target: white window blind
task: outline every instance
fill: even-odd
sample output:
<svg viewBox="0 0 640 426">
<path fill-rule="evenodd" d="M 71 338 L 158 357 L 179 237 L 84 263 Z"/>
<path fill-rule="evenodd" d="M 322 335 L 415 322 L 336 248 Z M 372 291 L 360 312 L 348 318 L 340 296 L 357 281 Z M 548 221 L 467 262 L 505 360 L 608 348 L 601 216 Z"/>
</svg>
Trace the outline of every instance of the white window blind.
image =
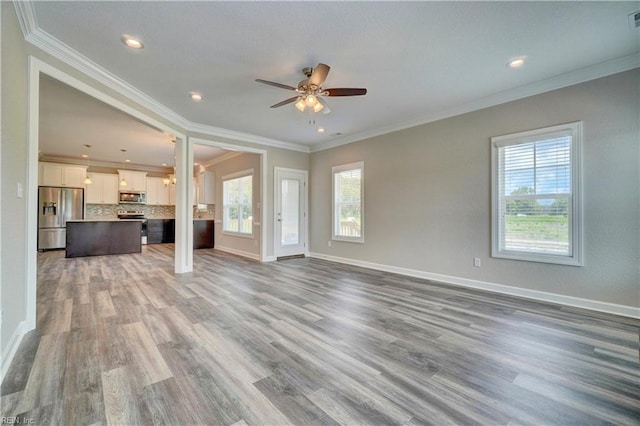
<svg viewBox="0 0 640 426">
<path fill-rule="evenodd" d="M 223 231 L 227 232 L 253 235 L 252 192 L 253 174 L 246 175 L 234 178 L 230 177 L 223 177 Z"/>
<path fill-rule="evenodd" d="M 577 264 L 579 256 L 579 218 L 575 212 L 579 211 L 577 194 L 578 182 L 578 123 L 567 125 L 493 138 L 494 162 L 494 236 L 492 252 L 494 256 L 556 263 Z"/>
<path fill-rule="evenodd" d="M 363 224 L 363 171 L 364 167 L 363 162 L 359 162 L 340 166 L 332 167 L 333 181 L 333 239 L 340 240 L 360 242 L 364 241 Z"/>
</svg>

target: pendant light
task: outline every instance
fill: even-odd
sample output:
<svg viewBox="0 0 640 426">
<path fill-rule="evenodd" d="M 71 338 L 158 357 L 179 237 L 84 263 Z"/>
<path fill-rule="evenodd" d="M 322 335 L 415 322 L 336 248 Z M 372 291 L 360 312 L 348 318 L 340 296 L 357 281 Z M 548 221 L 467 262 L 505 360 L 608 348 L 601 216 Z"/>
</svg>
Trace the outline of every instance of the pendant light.
<svg viewBox="0 0 640 426">
<path fill-rule="evenodd" d="M 121 187 L 125 187 L 128 186 L 123 174 L 121 181 L 120 180 L 120 185 Z M 121 149 L 123 158 L 123 170 L 125 166 L 125 157 L 126 149 Z"/>
<path fill-rule="evenodd" d="M 91 147 L 91 145 L 86 144 L 84 145 L 87 149 L 87 154 L 85 155 L 87 159 L 87 166 L 86 175 L 84 181 L 84 183 L 85 185 L 92 184 L 92 181 L 88 174 L 88 170 L 90 165 L 90 161 L 88 152 Z"/>
</svg>

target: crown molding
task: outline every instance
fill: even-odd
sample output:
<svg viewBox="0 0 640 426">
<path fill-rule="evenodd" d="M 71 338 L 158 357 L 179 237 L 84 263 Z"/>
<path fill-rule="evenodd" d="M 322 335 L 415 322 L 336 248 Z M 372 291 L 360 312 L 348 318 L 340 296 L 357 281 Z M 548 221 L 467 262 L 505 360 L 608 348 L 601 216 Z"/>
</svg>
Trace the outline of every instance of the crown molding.
<svg viewBox="0 0 640 426">
<path fill-rule="evenodd" d="M 527 85 L 496 93 L 486 97 L 441 111 L 436 112 L 424 117 L 347 136 L 312 146 L 310 152 L 316 152 L 336 147 L 417 126 L 509 102 L 577 84 L 640 67 L 640 55 L 638 53 L 608 61 L 556 76 Z"/>
<path fill-rule="evenodd" d="M 294 143 L 281 141 L 221 128 L 192 122 L 136 88 L 127 82 L 86 57 L 77 51 L 38 27 L 35 10 L 32 1 L 13 1 L 25 40 L 29 43 L 109 88 L 176 125 L 190 132 L 199 133 L 209 136 L 229 138 L 243 142 L 309 153 L 309 147 Z"/>
<path fill-rule="evenodd" d="M 188 130 L 194 133 L 201 133 L 210 136 L 214 136 L 226 138 L 259 145 L 285 149 L 295 151 L 309 153 L 310 149 L 308 146 L 294 143 L 281 141 L 259 136 L 211 126 L 197 123 L 189 123 Z"/>
<path fill-rule="evenodd" d="M 602 77 L 640 67 L 640 54 L 633 54 L 533 83 L 501 92 L 422 117 L 342 137 L 310 146 L 267 138 L 255 135 L 193 122 L 188 120 L 84 56 L 38 27 L 33 1 L 26 1 L 14 1 L 14 6 L 26 41 L 127 98 L 189 132 L 215 137 L 222 137 L 253 144 L 307 153 L 320 151 L 336 147 L 451 117 L 558 89 Z"/>
<path fill-rule="evenodd" d="M 25 39 L 29 36 L 29 34 L 36 30 L 38 26 L 35 10 L 31 1 L 14 1 L 13 3 L 23 35 Z"/>
<path fill-rule="evenodd" d="M 205 168 L 214 165 L 231 159 L 238 156 L 245 154 L 244 152 L 232 151 L 228 152 L 226 152 L 226 153 L 214 158 L 208 162 L 202 165 L 205 167 Z"/>
<path fill-rule="evenodd" d="M 169 167 L 142 165 L 127 163 L 123 166 L 123 162 L 95 161 L 91 160 L 88 166 L 89 168 L 96 167 L 100 167 L 118 169 L 123 169 L 137 171 L 163 173 L 168 174 L 173 172 L 173 169 Z M 64 164 L 87 167 L 87 160 L 81 160 L 74 158 L 51 156 L 41 155 L 38 160 L 40 162 L 46 162 Z"/>
</svg>

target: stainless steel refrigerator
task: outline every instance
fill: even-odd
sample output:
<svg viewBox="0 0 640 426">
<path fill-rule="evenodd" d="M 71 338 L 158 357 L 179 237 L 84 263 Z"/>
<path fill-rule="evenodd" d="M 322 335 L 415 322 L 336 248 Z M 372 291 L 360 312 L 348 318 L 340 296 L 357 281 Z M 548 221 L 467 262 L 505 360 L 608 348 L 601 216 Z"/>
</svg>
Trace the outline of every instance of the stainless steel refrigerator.
<svg viewBox="0 0 640 426">
<path fill-rule="evenodd" d="M 65 248 L 66 244 L 66 221 L 71 220 L 84 219 L 84 190 L 79 188 L 47 187 L 39 187 L 38 206 L 39 211 L 38 216 L 38 250 Z"/>
</svg>

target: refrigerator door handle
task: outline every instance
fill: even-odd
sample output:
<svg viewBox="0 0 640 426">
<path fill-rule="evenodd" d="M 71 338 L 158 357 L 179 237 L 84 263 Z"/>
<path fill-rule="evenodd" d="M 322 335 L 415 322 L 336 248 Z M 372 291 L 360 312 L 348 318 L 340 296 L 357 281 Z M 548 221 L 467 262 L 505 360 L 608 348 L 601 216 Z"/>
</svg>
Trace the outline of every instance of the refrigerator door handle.
<svg viewBox="0 0 640 426">
<path fill-rule="evenodd" d="M 65 219 L 65 208 L 66 210 L 65 201 L 65 194 L 63 189 L 60 189 L 58 193 L 58 205 L 59 205 L 57 218 L 58 220 L 58 227 L 64 227 L 66 226 Z"/>
</svg>

